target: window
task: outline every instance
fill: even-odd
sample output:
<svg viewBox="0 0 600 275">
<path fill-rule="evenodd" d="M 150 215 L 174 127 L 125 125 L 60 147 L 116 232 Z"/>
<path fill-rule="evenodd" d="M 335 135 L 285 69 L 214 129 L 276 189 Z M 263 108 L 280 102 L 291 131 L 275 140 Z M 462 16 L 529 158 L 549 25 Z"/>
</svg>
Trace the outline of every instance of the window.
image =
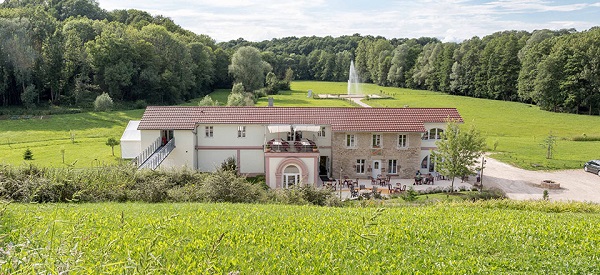
<svg viewBox="0 0 600 275">
<path fill-rule="evenodd" d="M 398 148 L 403 148 L 407 147 L 408 142 L 408 138 L 407 135 L 403 134 L 402 134 L 398 136 Z"/>
<path fill-rule="evenodd" d="M 428 168 L 429 156 L 427 156 L 422 160 L 421 164 L 421 168 L 424 169 Z"/>
<path fill-rule="evenodd" d="M 246 137 L 246 126 L 238 126 L 238 129 L 237 134 L 238 138 L 242 138 Z"/>
<path fill-rule="evenodd" d="M 351 134 L 347 134 L 346 137 L 346 147 L 355 147 L 356 143 L 355 139 L 355 135 Z"/>
<path fill-rule="evenodd" d="M 365 159 L 357 159 L 356 164 L 356 173 L 359 174 L 364 174 L 365 172 L 365 163 L 366 163 Z"/>
<path fill-rule="evenodd" d="M 432 139 L 441 139 L 442 137 L 443 129 L 438 128 L 434 128 L 432 129 L 431 129 L 423 135 L 423 140 Z"/>
<path fill-rule="evenodd" d="M 381 146 L 381 135 L 379 134 L 373 134 L 372 137 L 372 147 L 375 148 L 380 148 Z"/>
<path fill-rule="evenodd" d="M 291 165 L 287 167 L 286 167 L 283 172 L 283 184 L 284 188 L 289 188 L 293 186 L 298 184 L 300 181 L 300 170 L 297 166 Z"/>
<path fill-rule="evenodd" d="M 213 126 L 205 126 L 205 137 L 210 138 L 214 137 L 213 136 Z"/>
<path fill-rule="evenodd" d="M 320 137 L 324 137 L 326 136 L 325 127 L 323 126 L 321 126 L 319 133 L 318 131 L 318 136 Z"/>
<path fill-rule="evenodd" d="M 397 174 L 397 160 L 393 159 L 394 160 L 388 160 L 388 173 L 391 174 Z"/>
</svg>

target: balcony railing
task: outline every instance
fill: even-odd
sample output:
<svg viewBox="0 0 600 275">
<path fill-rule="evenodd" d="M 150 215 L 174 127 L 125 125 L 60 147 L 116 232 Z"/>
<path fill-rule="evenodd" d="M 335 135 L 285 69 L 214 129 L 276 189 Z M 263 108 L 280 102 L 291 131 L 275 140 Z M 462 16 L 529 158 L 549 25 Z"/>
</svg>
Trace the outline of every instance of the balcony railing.
<svg viewBox="0 0 600 275">
<path fill-rule="evenodd" d="M 298 141 L 286 141 L 279 139 L 274 139 L 269 141 L 265 145 L 265 152 L 275 152 L 296 153 L 319 152 L 318 148 L 315 143 L 311 140 L 305 139 Z"/>
</svg>

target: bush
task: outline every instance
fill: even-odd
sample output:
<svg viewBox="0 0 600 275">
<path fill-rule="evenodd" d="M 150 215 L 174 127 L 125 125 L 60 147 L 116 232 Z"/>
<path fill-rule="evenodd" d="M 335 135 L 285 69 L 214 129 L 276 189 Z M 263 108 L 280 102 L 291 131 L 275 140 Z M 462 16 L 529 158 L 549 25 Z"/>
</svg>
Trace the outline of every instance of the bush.
<svg viewBox="0 0 600 275">
<path fill-rule="evenodd" d="M 402 194 L 402 196 L 401 196 L 404 201 L 411 202 L 415 201 L 417 198 L 418 193 L 411 187 L 407 190 L 407 191 Z"/>
<path fill-rule="evenodd" d="M 202 189 L 203 198 L 210 202 L 220 202 L 243 203 L 258 202 L 265 197 L 265 191 L 258 186 L 251 184 L 243 177 L 239 177 L 234 171 L 220 170 L 208 175 L 204 181 Z"/>
<path fill-rule="evenodd" d="M 114 104 L 112 99 L 109 94 L 105 93 L 103 93 L 97 97 L 94 102 L 94 107 L 96 111 L 107 111 L 111 110 Z"/>
<path fill-rule="evenodd" d="M 483 190 L 480 192 L 470 192 L 467 197 L 470 201 L 484 200 L 503 199 L 507 198 L 504 192 L 500 189 L 496 188 L 491 188 L 493 189 L 487 189 Z"/>
<path fill-rule="evenodd" d="M 33 159 L 33 155 L 32 151 L 28 148 L 27 148 L 24 153 L 23 155 L 23 159 L 26 160 L 31 160 Z"/>
<path fill-rule="evenodd" d="M 337 202 L 333 201 L 332 197 L 335 197 L 330 190 L 317 188 L 311 185 L 300 185 L 285 189 L 273 190 L 271 193 L 272 197 L 271 199 L 277 202 L 288 204 L 301 205 L 310 204 L 322 206 L 330 204 L 337 204 Z"/>
</svg>

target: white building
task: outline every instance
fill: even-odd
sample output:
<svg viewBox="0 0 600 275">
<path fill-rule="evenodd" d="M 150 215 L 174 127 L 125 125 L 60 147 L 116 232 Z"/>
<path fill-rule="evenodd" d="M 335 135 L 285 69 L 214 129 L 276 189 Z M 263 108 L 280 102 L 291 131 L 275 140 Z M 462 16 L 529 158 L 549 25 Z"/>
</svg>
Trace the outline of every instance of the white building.
<svg viewBox="0 0 600 275">
<path fill-rule="evenodd" d="M 205 172 L 214 171 L 229 157 L 235 157 L 239 173 L 250 176 L 264 174 L 268 185 L 273 188 L 283 188 L 300 183 L 320 185 L 325 177 L 339 178 L 341 172 L 344 177 L 361 179 L 385 175 L 407 178 L 412 177 L 418 169 L 424 174 L 435 170 L 429 156 L 448 120 L 463 121 L 455 108 L 386 108 L 294 107 L 189 107 L 175 106 L 171 107 L 153 106 L 146 109 L 138 127 L 141 133 L 141 148 L 145 148 L 138 157 L 139 168 L 186 167 Z"/>
</svg>

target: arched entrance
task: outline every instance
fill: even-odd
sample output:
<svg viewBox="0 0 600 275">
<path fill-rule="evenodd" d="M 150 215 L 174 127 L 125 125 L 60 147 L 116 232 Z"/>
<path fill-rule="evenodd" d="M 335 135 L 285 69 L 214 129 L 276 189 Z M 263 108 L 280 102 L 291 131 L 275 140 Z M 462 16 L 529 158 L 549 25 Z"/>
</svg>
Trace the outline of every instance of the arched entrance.
<svg viewBox="0 0 600 275">
<path fill-rule="evenodd" d="M 287 158 L 278 165 L 276 172 L 276 188 L 287 188 L 295 184 L 303 183 L 307 183 L 308 177 L 308 168 L 304 162 L 297 158 Z"/>
</svg>

